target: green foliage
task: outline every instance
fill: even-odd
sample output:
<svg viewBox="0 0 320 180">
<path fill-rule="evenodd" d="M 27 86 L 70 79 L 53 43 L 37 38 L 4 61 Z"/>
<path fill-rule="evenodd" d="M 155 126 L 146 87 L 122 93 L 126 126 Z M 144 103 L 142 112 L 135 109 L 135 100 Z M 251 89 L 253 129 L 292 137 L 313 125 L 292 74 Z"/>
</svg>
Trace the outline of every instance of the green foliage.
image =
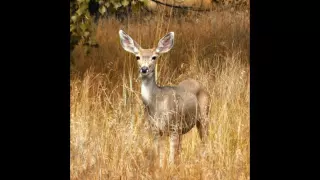
<svg viewBox="0 0 320 180">
<path fill-rule="evenodd" d="M 85 45 L 86 53 L 88 53 L 90 48 L 88 47 L 97 46 L 96 40 L 94 39 L 92 25 L 92 18 L 89 12 L 89 5 L 90 1 L 96 2 L 99 6 L 98 11 L 93 13 L 99 13 L 102 15 L 109 14 L 113 14 L 117 12 L 125 12 L 124 9 L 130 6 L 134 10 L 139 8 L 134 7 L 139 5 L 144 4 L 144 0 L 71 0 L 70 3 L 70 50 L 72 51 L 75 45 L 81 42 Z"/>
</svg>

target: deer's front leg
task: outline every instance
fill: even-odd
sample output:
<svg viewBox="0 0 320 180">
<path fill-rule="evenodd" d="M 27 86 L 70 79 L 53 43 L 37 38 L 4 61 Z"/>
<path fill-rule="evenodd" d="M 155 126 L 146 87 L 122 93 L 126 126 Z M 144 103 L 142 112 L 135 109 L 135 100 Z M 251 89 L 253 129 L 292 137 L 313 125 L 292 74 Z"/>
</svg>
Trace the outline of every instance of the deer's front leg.
<svg viewBox="0 0 320 180">
<path fill-rule="evenodd" d="M 172 133 L 170 136 L 170 149 L 169 164 L 171 165 L 176 164 L 176 159 L 180 157 L 177 156 L 179 156 L 181 149 L 180 143 L 181 139 L 181 135 L 180 135 L 177 133 Z"/>
<path fill-rule="evenodd" d="M 159 134 L 160 135 L 156 135 L 154 141 L 155 139 L 155 146 L 156 154 L 158 155 L 160 163 L 160 167 L 161 169 L 164 165 L 164 157 L 165 153 L 164 144 L 165 146 L 164 141 L 164 137 Z"/>
</svg>

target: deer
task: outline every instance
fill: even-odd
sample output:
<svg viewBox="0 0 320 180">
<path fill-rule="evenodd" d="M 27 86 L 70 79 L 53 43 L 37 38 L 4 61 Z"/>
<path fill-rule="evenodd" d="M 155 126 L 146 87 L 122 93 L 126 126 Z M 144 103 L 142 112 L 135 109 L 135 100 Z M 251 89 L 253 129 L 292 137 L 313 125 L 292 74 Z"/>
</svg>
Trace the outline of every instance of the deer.
<svg viewBox="0 0 320 180">
<path fill-rule="evenodd" d="M 190 78 L 181 82 L 176 86 L 158 86 L 155 79 L 155 68 L 156 62 L 160 55 L 167 52 L 173 48 L 174 42 L 174 32 L 170 32 L 160 39 L 157 47 L 149 49 L 144 49 L 134 40 L 120 28 L 119 33 L 121 46 L 126 51 L 135 55 L 139 69 L 139 76 L 141 80 L 141 94 L 143 105 L 144 103 L 146 117 L 152 133 L 154 137 L 155 150 L 160 160 L 160 168 L 164 167 L 164 139 L 169 136 L 170 142 L 169 164 L 172 165 L 176 164 L 177 158 L 181 151 L 181 139 L 183 135 L 189 132 L 192 128 L 196 126 L 200 138 L 203 145 L 207 141 L 208 133 L 208 114 L 210 97 L 199 82 Z"/>
</svg>

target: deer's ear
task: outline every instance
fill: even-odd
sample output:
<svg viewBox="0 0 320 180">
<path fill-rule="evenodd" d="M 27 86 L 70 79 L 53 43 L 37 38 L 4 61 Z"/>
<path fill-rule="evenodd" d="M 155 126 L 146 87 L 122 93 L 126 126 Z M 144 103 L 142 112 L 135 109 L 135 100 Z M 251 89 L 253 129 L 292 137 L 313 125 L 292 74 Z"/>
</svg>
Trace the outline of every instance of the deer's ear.
<svg viewBox="0 0 320 180">
<path fill-rule="evenodd" d="M 122 46 L 125 50 L 134 54 L 140 53 L 139 52 L 140 48 L 141 48 L 139 44 L 137 43 L 128 35 L 122 30 L 120 30 L 119 33 L 120 38 L 120 42 Z"/>
<path fill-rule="evenodd" d="M 165 53 L 167 52 L 173 47 L 174 43 L 174 32 L 170 32 L 161 39 L 160 40 L 158 44 L 158 48 L 157 46 L 156 51 L 158 53 Z"/>
</svg>

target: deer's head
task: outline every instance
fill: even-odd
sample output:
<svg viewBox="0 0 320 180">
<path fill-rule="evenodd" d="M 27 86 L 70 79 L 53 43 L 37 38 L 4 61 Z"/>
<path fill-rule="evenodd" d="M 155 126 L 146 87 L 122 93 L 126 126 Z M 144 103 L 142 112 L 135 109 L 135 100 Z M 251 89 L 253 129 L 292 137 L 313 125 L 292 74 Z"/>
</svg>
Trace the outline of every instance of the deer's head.
<svg viewBox="0 0 320 180">
<path fill-rule="evenodd" d="M 119 31 L 120 38 L 120 42 L 123 48 L 127 51 L 134 54 L 136 57 L 139 68 L 139 71 L 142 76 L 146 76 L 154 72 L 156 61 L 159 55 L 167 52 L 173 47 L 174 43 L 174 32 L 171 32 L 166 35 L 162 38 L 160 40 L 157 47 L 156 48 L 146 49 L 141 48 L 141 46 L 122 30 Z"/>
</svg>

